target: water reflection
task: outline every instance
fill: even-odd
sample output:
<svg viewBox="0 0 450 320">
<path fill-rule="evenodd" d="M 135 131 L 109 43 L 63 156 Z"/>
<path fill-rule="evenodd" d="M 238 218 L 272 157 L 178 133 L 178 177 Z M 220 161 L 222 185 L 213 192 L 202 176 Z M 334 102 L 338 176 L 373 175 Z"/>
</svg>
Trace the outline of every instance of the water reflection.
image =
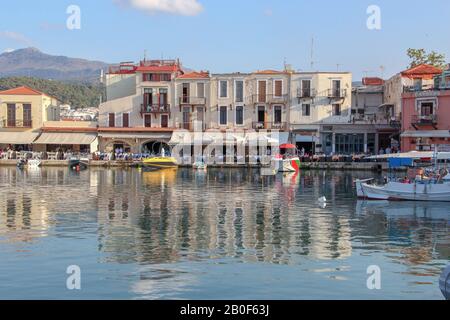
<svg viewBox="0 0 450 320">
<path fill-rule="evenodd" d="M 356 281 L 348 277 L 331 274 L 331 270 L 348 273 L 353 268 L 342 264 L 331 268 L 323 266 L 328 262 L 343 261 L 359 256 L 382 252 L 387 263 L 404 265 L 404 275 L 421 285 L 431 283 L 445 260 L 450 258 L 449 231 L 450 212 L 445 204 L 427 203 L 357 202 L 354 195 L 354 179 L 366 176 L 341 172 L 326 173 L 310 172 L 263 177 L 258 170 L 210 170 L 203 172 L 182 169 L 153 172 L 143 172 L 138 170 L 94 169 L 80 173 L 73 173 L 65 169 L 42 169 L 35 171 L 21 171 L 14 168 L 0 168 L 0 252 L 6 243 L 19 244 L 36 241 L 44 237 L 59 239 L 66 238 L 87 239 L 94 238 L 97 245 L 98 260 L 102 264 L 137 265 L 137 280 L 132 282 L 130 291 L 145 297 L 156 297 L 165 287 L 179 293 L 203 277 L 171 266 L 182 263 L 209 263 L 216 260 L 226 263 L 296 266 L 307 264 L 309 269 L 321 273 L 329 273 L 333 280 Z M 328 199 L 327 206 L 319 206 L 317 199 L 324 196 Z"/>
</svg>

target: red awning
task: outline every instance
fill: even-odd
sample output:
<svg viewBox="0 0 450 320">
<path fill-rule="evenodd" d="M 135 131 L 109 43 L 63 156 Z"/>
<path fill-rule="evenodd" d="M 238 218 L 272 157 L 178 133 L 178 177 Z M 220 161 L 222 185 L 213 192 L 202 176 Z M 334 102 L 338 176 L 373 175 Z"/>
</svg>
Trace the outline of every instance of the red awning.
<svg viewBox="0 0 450 320">
<path fill-rule="evenodd" d="M 296 149 L 296 146 L 291 144 L 282 144 L 281 146 L 280 144 L 280 149 Z"/>
</svg>

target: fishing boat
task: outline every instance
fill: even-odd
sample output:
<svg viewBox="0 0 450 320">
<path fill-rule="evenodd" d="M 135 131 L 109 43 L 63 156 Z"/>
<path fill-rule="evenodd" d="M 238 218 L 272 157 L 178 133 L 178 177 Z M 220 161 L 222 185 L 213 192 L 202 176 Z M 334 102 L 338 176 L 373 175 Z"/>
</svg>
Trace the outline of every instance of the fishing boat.
<svg viewBox="0 0 450 320">
<path fill-rule="evenodd" d="M 172 157 L 150 157 L 152 158 L 147 158 L 142 160 L 142 165 L 145 167 L 150 167 L 163 169 L 166 168 L 176 168 L 178 167 L 178 163 L 176 159 Z"/>
<path fill-rule="evenodd" d="M 295 145 L 289 144 L 284 144 L 280 146 L 281 155 L 277 155 L 272 161 L 275 168 L 278 172 L 298 172 L 300 169 L 300 160 L 297 154 L 297 149 Z"/>
<path fill-rule="evenodd" d="M 432 178 L 418 176 L 410 182 L 408 179 L 389 180 L 384 184 L 380 185 L 376 184 L 373 179 L 360 180 L 356 180 L 357 198 L 373 200 L 396 200 L 419 201 L 435 201 L 450 202 L 450 174 L 445 169 L 445 172 L 441 171 L 441 173 Z"/>
<path fill-rule="evenodd" d="M 440 289 L 446 300 L 450 300 L 450 265 L 445 269 L 444 269 L 440 277 L 439 282 Z"/>
</svg>

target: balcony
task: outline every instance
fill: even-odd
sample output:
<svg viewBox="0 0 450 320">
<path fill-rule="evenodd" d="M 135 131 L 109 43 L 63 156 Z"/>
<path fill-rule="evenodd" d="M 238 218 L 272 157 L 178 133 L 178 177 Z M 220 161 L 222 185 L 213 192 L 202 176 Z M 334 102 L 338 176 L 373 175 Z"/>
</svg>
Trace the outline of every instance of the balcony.
<svg viewBox="0 0 450 320">
<path fill-rule="evenodd" d="M 179 98 L 179 104 L 182 105 L 190 105 L 194 106 L 199 105 L 197 106 L 202 106 L 206 105 L 206 98 L 204 97 L 191 97 L 185 96 Z"/>
<path fill-rule="evenodd" d="M 7 120 L 3 119 L 0 123 L 1 127 L 6 128 L 32 128 L 32 120 Z"/>
<path fill-rule="evenodd" d="M 255 130 L 275 130 L 286 131 L 288 126 L 286 122 L 253 122 L 252 127 Z"/>
<path fill-rule="evenodd" d="M 433 115 L 418 115 L 412 116 L 412 118 L 411 123 L 416 130 L 421 126 L 431 126 L 437 129 L 438 120 L 437 115 Z"/>
<path fill-rule="evenodd" d="M 258 94 L 254 95 L 250 95 L 247 99 L 249 104 L 287 104 L 289 100 L 289 95 L 285 94 L 285 95 L 278 96 L 274 95 L 263 95 Z"/>
<path fill-rule="evenodd" d="M 206 129 L 206 125 L 205 123 L 195 122 L 185 122 L 183 123 L 179 123 L 178 125 L 178 129 L 186 130 L 191 131 L 200 131 L 198 130 L 205 131 Z"/>
<path fill-rule="evenodd" d="M 157 104 L 147 105 L 141 104 L 141 115 L 146 114 L 170 114 L 171 112 L 170 104 Z"/>
<path fill-rule="evenodd" d="M 327 96 L 330 99 L 343 99 L 347 97 L 347 90 L 345 89 L 328 89 Z"/>
<path fill-rule="evenodd" d="M 300 99 L 311 99 L 315 97 L 316 95 L 316 90 L 314 89 L 307 89 L 299 88 L 297 91 L 297 98 Z"/>
</svg>

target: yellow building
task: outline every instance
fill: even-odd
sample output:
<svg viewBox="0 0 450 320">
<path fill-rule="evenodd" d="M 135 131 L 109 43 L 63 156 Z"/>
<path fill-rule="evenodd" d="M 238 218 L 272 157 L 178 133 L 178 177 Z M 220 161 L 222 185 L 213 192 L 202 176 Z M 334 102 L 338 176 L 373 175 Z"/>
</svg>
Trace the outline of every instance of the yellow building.
<svg viewBox="0 0 450 320">
<path fill-rule="evenodd" d="M 60 103 L 57 99 L 46 94 L 28 87 L 24 86 L 0 92 L 0 148 L 5 149 L 9 147 L 16 150 L 33 150 L 32 144 L 39 135 L 44 122 L 51 121 L 58 121 L 60 117 L 59 107 Z"/>
</svg>

